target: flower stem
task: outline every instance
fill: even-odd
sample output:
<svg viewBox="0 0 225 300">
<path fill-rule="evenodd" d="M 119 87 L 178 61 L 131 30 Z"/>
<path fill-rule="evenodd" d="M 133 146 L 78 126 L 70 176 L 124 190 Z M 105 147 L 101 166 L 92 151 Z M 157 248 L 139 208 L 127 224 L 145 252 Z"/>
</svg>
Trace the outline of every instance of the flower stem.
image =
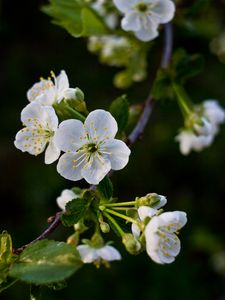
<svg viewBox="0 0 225 300">
<path fill-rule="evenodd" d="M 117 212 L 113 210 L 106 208 L 102 211 L 104 212 L 102 213 L 107 212 L 111 214 L 121 218 L 129 222 L 134 223 L 138 225 L 139 225 L 139 221 L 136 220 L 123 214 Z"/>
<path fill-rule="evenodd" d="M 105 211 L 103 211 L 103 215 L 111 222 L 122 237 L 123 237 L 124 233 L 125 234 L 121 227 L 119 225 L 113 217 Z"/>
<path fill-rule="evenodd" d="M 104 206 L 107 207 L 113 207 L 116 206 L 114 207 L 122 206 L 126 206 L 135 205 L 136 203 L 136 201 L 129 201 L 131 202 L 126 202 L 112 203 L 104 203 Z"/>
<path fill-rule="evenodd" d="M 192 112 L 192 104 L 188 96 L 183 88 L 179 85 L 175 83 L 173 83 L 173 88 L 176 94 L 178 101 L 179 106 L 183 115 L 186 120 L 187 116 L 188 118 Z"/>
</svg>

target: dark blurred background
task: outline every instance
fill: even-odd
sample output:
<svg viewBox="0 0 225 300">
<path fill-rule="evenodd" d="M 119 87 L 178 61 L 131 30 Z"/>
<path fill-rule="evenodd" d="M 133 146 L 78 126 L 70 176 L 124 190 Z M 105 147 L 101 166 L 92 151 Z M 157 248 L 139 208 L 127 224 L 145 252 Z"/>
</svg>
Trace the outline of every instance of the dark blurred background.
<svg viewBox="0 0 225 300">
<path fill-rule="evenodd" d="M 167 210 L 185 210 L 188 214 L 188 223 L 181 233 L 182 249 L 174 264 L 166 266 L 155 265 L 145 253 L 134 257 L 126 253 L 123 248 L 115 244 L 121 251 L 124 261 L 113 263 L 110 270 L 102 268 L 98 270 L 93 265 L 86 265 L 69 280 L 67 288 L 59 291 L 43 290 L 43 299 L 121 299 L 187 300 L 191 299 L 225 300 L 225 223 L 224 219 L 225 199 L 225 126 L 223 126 L 213 145 L 199 154 L 193 153 L 187 157 L 182 156 L 174 139 L 179 127 L 182 127 L 182 119 L 176 104 L 172 101 L 168 103 L 157 103 L 142 141 L 134 145 L 129 165 L 123 170 L 114 174 L 115 196 L 122 200 L 130 200 L 150 192 L 155 192 L 168 196 Z M 1 200 L 0 219 L 0 230 L 6 229 L 12 236 L 15 249 L 32 240 L 47 226 L 46 220 L 58 210 L 55 200 L 63 188 L 71 188 L 74 183 L 64 180 L 56 171 L 56 164 L 44 165 L 43 155 L 35 157 L 17 150 L 13 143 L 16 132 L 21 128 L 20 113 L 23 107 L 27 105 L 26 92 L 41 76 L 47 77 L 52 69 L 57 75 L 61 69 L 66 70 L 72 87 L 78 86 L 84 91 L 89 110 L 100 108 L 106 109 L 112 100 L 122 92 L 112 86 L 112 77 L 116 70 L 99 64 L 96 56 L 88 53 L 85 39 L 74 39 L 62 29 L 50 23 L 50 19 L 41 12 L 40 8 L 44 0 L 21 1 L 0 1 L 0 98 L 0 170 L 1 174 L 0 187 Z M 206 99 L 218 99 L 225 108 L 225 67 L 209 49 L 209 43 L 215 33 L 219 35 L 223 31 L 225 16 L 225 1 L 212 1 L 212 6 L 202 18 L 203 25 L 197 25 L 196 32 L 188 30 L 188 23 L 175 27 L 175 47 L 184 47 L 191 53 L 203 53 L 206 62 L 204 72 L 187 83 L 187 89 L 194 102 L 200 102 Z M 142 102 L 148 93 L 151 83 L 147 80 L 134 86 L 126 92 L 131 103 Z M 19 283 L 0 295 L 0 299 L 15 299 L 20 300 L 29 299 L 29 286 Z M 149 55 L 149 71 L 154 73 L 156 63 L 162 44 L 161 36 Z M 51 237 L 63 240 L 70 234 L 69 230 L 59 228 Z M 77 186 L 86 187 L 85 182 L 77 182 Z M 195 1 L 182 1 L 188 5 Z M 213 25 L 215 29 L 211 34 Z"/>
</svg>

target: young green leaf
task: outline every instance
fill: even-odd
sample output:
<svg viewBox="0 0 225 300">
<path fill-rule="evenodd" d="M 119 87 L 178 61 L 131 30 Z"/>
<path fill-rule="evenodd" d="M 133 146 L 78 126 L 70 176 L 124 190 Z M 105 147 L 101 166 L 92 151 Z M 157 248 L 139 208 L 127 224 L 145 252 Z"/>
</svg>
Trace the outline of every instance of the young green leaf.
<svg viewBox="0 0 225 300">
<path fill-rule="evenodd" d="M 99 184 L 97 188 L 97 189 L 99 192 L 102 198 L 107 199 L 105 200 L 110 200 L 112 198 L 113 194 L 113 185 L 109 177 L 107 175 Z"/>
<path fill-rule="evenodd" d="M 67 203 L 65 213 L 62 214 L 61 220 L 63 224 L 63 225 L 68 227 L 72 226 L 80 220 L 85 214 L 89 206 L 89 199 L 83 198 L 77 198 Z"/>
<path fill-rule="evenodd" d="M 129 113 L 129 103 L 128 103 L 126 95 L 122 95 L 113 101 L 110 107 L 110 111 L 113 116 L 116 120 L 118 124 L 118 131 L 121 132 L 125 129 L 128 123 Z"/>
<path fill-rule="evenodd" d="M 62 281 L 69 277 L 81 267 L 82 265 L 79 255 L 75 247 L 67 244 L 63 242 L 52 241 L 48 240 L 43 240 L 35 243 L 27 247 L 13 264 L 10 269 L 9 276 L 16 278 L 20 280 L 38 285 L 46 284 L 50 284 L 56 282 Z"/>
<path fill-rule="evenodd" d="M 89 7 L 87 6 L 84 1 L 76 0 L 69 0 L 65 1 L 59 0 L 50 0 L 50 3 L 47 5 L 42 7 L 42 11 L 53 18 L 53 23 L 58 25 L 62 27 L 68 31 L 71 35 L 75 37 L 95 35 L 100 35 L 107 34 L 108 30 L 102 19 Z"/>
</svg>

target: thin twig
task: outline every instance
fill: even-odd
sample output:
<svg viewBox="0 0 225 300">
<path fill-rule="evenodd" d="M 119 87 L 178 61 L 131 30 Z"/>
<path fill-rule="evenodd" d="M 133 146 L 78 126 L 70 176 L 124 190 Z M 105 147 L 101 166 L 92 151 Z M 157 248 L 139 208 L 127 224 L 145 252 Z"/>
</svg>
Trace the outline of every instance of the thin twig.
<svg viewBox="0 0 225 300">
<path fill-rule="evenodd" d="M 154 106 L 154 100 L 152 95 L 150 94 L 146 100 L 145 103 L 144 109 L 140 118 L 138 122 L 133 130 L 128 137 L 126 143 L 130 146 L 135 143 L 137 139 L 139 139 L 142 135 L 147 124 Z M 167 68 L 169 64 L 171 58 L 173 43 L 173 36 L 172 27 L 171 23 L 167 23 L 164 27 L 165 33 L 164 43 L 164 47 L 161 61 L 160 66 L 162 68 Z"/>
<path fill-rule="evenodd" d="M 42 234 L 35 239 L 29 243 L 15 250 L 14 253 L 17 254 L 21 253 L 26 247 L 38 241 L 42 240 L 46 238 L 61 224 L 61 220 L 60 220 L 62 213 L 63 212 L 57 212 L 52 223 L 51 224 Z"/>
</svg>

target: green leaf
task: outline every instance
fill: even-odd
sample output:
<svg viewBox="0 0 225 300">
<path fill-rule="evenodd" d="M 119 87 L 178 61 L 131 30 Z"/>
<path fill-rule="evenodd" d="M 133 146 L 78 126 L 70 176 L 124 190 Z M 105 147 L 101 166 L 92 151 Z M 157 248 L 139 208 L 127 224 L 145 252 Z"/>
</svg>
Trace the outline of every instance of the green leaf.
<svg viewBox="0 0 225 300">
<path fill-rule="evenodd" d="M 72 36 L 77 37 L 95 35 L 100 35 L 107 34 L 108 30 L 105 24 L 101 18 L 96 14 L 96 12 L 86 5 L 84 1 L 76 0 L 50 0 L 49 5 L 43 6 L 42 11 L 53 18 L 53 23 L 62 27 L 68 31 Z"/>
<path fill-rule="evenodd" d="M 113 194 L 113 185 L 109 177 L 107 175 L 99 184 L 97 187 L 97 189 L 99 192 L 102 198 L 107 199 L 105 200 L 110 200 L 112 198 Z"/>
<path fill-rule="evenodd" d="M 65 213 L 62 214 L 61 220 L 63 224 L 63 225 L 68 227 L 72 226 L 80 220 L 85 214 L 89 206 L 90 201 L 86 198 L 77 198 L 67 203 Z"/>
<path fill-rule="evenodd" d="M 46 284 L 50 284 L 56 282 L 62 281 L 69 277 L 81 267 L 82 265 L 80 258 L 75 246 L 69 245 L 63 242 L 52 241 L 48 240 L 43 240 L 35 243 L 27 247 L 18 258 L 11 267 L 9 272 L 9 276 L 16 278 L 20 280 L 38 285 Z"/>
<path fill-rule="evenodd" d="M 10 265 L 14 259 L 15 257 L 12 252 L 12 240 L 10 235 L 5 231 L 3 231 L 1 235 L 0 233 L 0 284 L 1 284 L 6 281 L 7 278 Z"/>
<path fill-rule="evenodd" d="M 155 100 L 170 100 L 174 98 L 175 96 L 172 85 L 172 80 L 170 70 L 164 69 L 159 69 L 157 73 L 156 78 L 154 82 L 152 90 L 152 94 Z"/>
<path fill-rule="evenodd" d="M 12 240 L 10 235 L 5 231 L 3 231 L 1 235 L 0 233 L 0 263 L 9 263 L 11 261 L 12 255 Z"/>
<path fill-rule="evenodd" d="M 122 95 L 113 101 L 110 107 L 110 111 L 113 116 L 116 120 L 118 125 L 118 130 L 119 132 L 124 131 L 128 123 L 129 115 L 129 103 L 128 103 L 126 95 Z"/>
<path fill-rule="evenodd" d="M 183 49 L 180 49 L 175 52 L 172 62 L 173 62 L 174 79 L 177 83 L 184 84 L 187 80 L 188 79 L 197 75 L 203 70 L 204 65 L 204 61 L 202 56 L 198 54 L 190 55 Z"/>
</svg>

